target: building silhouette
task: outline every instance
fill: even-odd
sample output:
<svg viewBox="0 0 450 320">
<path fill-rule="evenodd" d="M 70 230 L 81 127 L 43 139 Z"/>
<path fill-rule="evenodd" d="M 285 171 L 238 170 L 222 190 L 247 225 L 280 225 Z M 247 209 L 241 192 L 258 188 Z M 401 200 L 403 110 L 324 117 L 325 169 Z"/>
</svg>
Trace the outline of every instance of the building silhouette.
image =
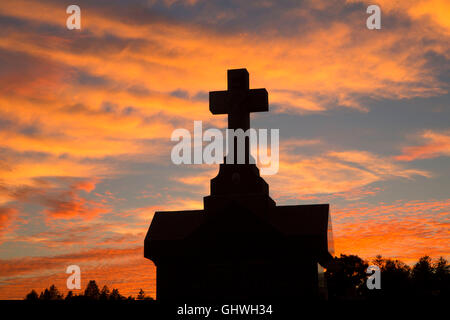
<svg viewBox="0 0 450 320">
<path fill-rule="evenodd" d="M 218 175 L 210 181 L 210 195 L 204 197 L 204 210 L 156 212 L 146 235 L 144 246 L 144 256 L 154 262 L 157 268 L 157 300 L 200 301 L 249 300 L 261 301 L 324 297 L 326 293 L 322 268 L 333 255 L 329 204 L 280 206 L 269 196 L 269 186 L 260 175 L 258 167 L 249 161 L 249 146 L 246 140 L 246 160 L 244 164 L 221 163 Z M 213 114 L 228 114 L 229 128 L 247 130 L 250 126 L 250 112 L 268 111 L 268 95 L 266 89 L 249 89 L 249 75 L 246 69 L 228 70 L 228 91 L 209 92 L 210 110 Z"/>
</svg>

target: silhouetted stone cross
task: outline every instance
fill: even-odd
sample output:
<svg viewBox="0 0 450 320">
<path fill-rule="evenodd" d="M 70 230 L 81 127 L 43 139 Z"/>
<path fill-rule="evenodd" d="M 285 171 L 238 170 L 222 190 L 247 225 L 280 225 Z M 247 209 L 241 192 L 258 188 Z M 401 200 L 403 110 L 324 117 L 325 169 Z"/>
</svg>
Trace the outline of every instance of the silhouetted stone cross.
<svg viewBox="0 0 450 320">
<path fill-rule="evenodd" d="M 235 69 L 227 71 L 228 89 L 227 91 L 213 91 L 209 93 L 210 111 L 214 114 L 228 114 L 228 129 L 242 129 L 245 131 L 250 128 L 250 112 L 261 112 L 268 111 L 268 94 L 266 89 L 249 89 L 249 72 L 245 69 Z"/>
</svg>

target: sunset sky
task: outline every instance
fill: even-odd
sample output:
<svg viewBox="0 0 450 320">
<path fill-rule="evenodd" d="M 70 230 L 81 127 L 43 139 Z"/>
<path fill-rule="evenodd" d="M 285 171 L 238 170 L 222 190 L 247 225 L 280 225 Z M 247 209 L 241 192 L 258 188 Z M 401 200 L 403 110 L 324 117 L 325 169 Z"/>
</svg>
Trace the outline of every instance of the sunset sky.
<svg viewBox="0 0 450 320">
<path fill-rule="evenodd" d="M 280 158 L 278 174 L 264 177 L 269 184 L 271 197 L 280 205 L 293 204 L 330 203 L 336 254 L 356 254 L 368 260 L 379 254 L 412 264 L 422 255 L 450 257 L 450 93 L 450 2 L 446 0 L 365 1 L 279 0 L 244 1 L 180 0 L 111 0 L 105 1 L 16 0 L 0 2 L 0 299 L 21 299 L 33 288 L 39 291 L 53 283 L 65 293 L 66 267 L 73 264 L 80 265 L 83 289 L 91 278 L 99 284 L 118 288 L 123 294 L 136 296 L 140 288 L 155 297 L 155 267 L 143 257 L 143 241 L 155 210 L 202 209 L 202 197 L 209 194 L 209 180 L 217 174 L 218 165 L 175 165 L 170 161 L 172 131 L 177 128 L 193 129 L 193 120 L 202 120 L 205 128 L 225 128 L 227 116 L 214 116 L 209 112 L 208 91 L 226 90 L 226 69 L 248 68 L 251 88 L 268 88 L 270 113 L 252 114 L 252 127 L 280 129 Z M 382 11 L 382 30 L 366 29 L 367 6 L 378 3 Z M 81 30 L 66 29 L 66 7 L 74 3 L 81 7 Z"/>
</svg>

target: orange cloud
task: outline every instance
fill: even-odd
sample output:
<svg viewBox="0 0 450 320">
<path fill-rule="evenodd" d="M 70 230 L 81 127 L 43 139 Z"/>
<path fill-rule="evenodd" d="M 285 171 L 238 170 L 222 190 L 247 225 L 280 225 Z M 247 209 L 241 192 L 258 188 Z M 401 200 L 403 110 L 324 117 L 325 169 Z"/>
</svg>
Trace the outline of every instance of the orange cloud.
<svg viewBox="0 0 450 320">
<path fill-rule="evenodd" d="M 216 170 L 177 178 L 178 186 L 163 191 L 164 204 L 111 213 L 114 195 L 96 190 L 98 181 L 124 172 L 104 160 L 109 158 L 162 163 L 161 154 L 169 154 L 168 143 L 171 131 L 177 127 L 190 128 L 194 119 L 222 126 L 225 119 L 211 116 L 208 111 L 207 91 L 225 89 L 227 68 L 247 67 L 251 74 L 251 87 L 268 87 L 270 103 L 278 113 L 320 113 L 339 106 L 364 111 L 369 110 L 360 97 L 376 99 L 406 99 L 444 94 L 449 88 L 429 66 L 426 54 L 431 52 L 450 60 L 448 5 L 445 1 L 381 1 L 383 15 L 402 10 L 399 23 L 380 32 L 369 32 L 364 27 L 365 12 L 328 23 L 309 19 L 307 31 L 297 25 L 291 32 L 279 32 L 273 28 L 256 34 L 252 32 L 224 32 L 190 23 L 162 18 L 149 21 L 128 23 L 120 13 L 91 7 L 83 19 L 82 32 L 68 32 L 65 28 L 65 8 L 54 2 L 14 0 L 1 2 L 0 15 L 21 20 L 23 25 L 32 24 L 33 28 L 9 27 L 0 39 L 0 57 L 3 69 L 0 78 L 0 118 L 8 124 L 0 129 L 0 149 L 5 150 L 0 163 L 0 233 L 9 231 L 16 211 L 10 205 L 15 201 L 42 205 L 50 223 L 63 219 L 68 224 L 81 218 L 87 236 L 73 239 L 74 229 L 61 229 L 57 233 L 41 232 L 23 237 L 23 241 L 55 248 L 62 245 L 81 245 L 87 238 L 97 245 L 133 245 L 139 242 L 155 211 L 202 208 L 201 200 Z M 340 150 L 312 155 L 295 154 L 295 148 L 319 145 L 324 141 L 294 140 L 282 152 L 279 175 L 268 178 L 276 198 L 316 198 L 323 194 L 353 199 L 377 192 L 372 183 L 398 177 L 411 179 L 416 175 L 430 177 L 429 172 L 409 168 L 394 160 L 408 161 L 448 154 L 448 135 L 429 131 L 422 137 L 429 142 L 421 146 L 404 148 L 403 154 L 393 159 L 361 150 Z M 424 252 L 432 255 L 447 252 L 446 238 L 435 232 L 448 227 L 445 218 L 448 202 L 410 203 L 341 209 L 336 212 L 335 231 L 338 251 L 369 257 L 379 253 L 396 255 L 411 260 Z M 63 290 L 66 277 L 64 266 L 76 262 L 85 263 L 83 280 L 95 279 L 119 287 L 124 294 L 135 293 L 142 284 L 154 294 L 154 271 L 139 249 L 93 250 L 85 254 L 0 261 L 0 298 L 21 298 L 32 288 L 41 289 L 55 282 Z M 105 213 L 129 218 L 127 223 L 98 227 Z M 310 14 L 306 8 L 285 12 L 281 18 L 306 19 Z M 344 218 L 369 217 L 373 224 L 339 221 Z M 307 2 L 318 10 L 330 10 L 326 1 Z M 196 193 L 199 197 L 171 196 L 172 192 Z M 426 212 L 437 212 L 441 220 L 436 220 Z M 410 218 L 391 219 L 398 212 Z M 225 13 L 218 18 L 229 19 L 234 13 Z M 97 257 L 109 258 L 105 265 Z M 40 32 L 43 26 L 50 32 Z"/>
<path fill-rule="evenodd" d="M 358 100 L 361 95 L 376 98 L 408 98 L 441 94 L 447 91 L 432 69 L 426 67 L 424 52 L 432 51 L 448 57 L 447 38 L 442 32 L 413 25 L 406 33 L 401 26 L 368 36 L 366 29 L 354 27 L 355 17 L 325 25 L 319 21 L 311 21 L 310 32 L 302 35 L 263 33 L 259 35 L 224 33 L 199 27 L 192 24 L 174 23 L 164 19 L 157 19 L 146 24 L 126 23 L 92 7 L 84 18 L 82 32 L 69 33 L 61 21 L 65 14 L 59 5 L 51 2 L 18 0 L 1 4 L 2 15 L 56 28 L 61 34 L 41 33 L 31 29 L 10 29 L 7 37 L 0 37 L 0 49 L 10 54 L 4 58 L 18 68 L 20 64 L 13 57 L 20 55 L 21 63 L 28 61 L 22 69 L 11 68 L 0 80 L 0 93 L 1 117 L 15 123 L 11 128 L 0 131 L 0 146 L 18 152 L 44 152 L 53 156 L 39 166 L 23 161 L 16 165 L 13 159 L 14 171 L 5 172 L 8 185 L 19 185 L 39 176 L 60 176 L 67 174 L 83 177 L 90 177 L 104 173 L 112 175 L 117 172 L 103 164 L 83 164 L 79 159 L 102 159 L 106 157 L 144 157 L 153 159 L 168 149 L 161 142 L 168 138 L 173 129 L 179 126 L 190 127 L 192 120 L 205 120 L 211 123 L 223 123 L 223 119 L 214 119 L 207 111 L 206 91 L 225 89 L 226 68 L 246 66 L 252 73 L 252 87 L 268 87 L 270 102 L 278 112 L 323 112 L 338 105 L 363 110 L 369 109 Z M 317 188 L 312 177 L 313 189 L 338 191 L 357 187 L 365 182 L 340 187 L 335 183 Z M 370 173 L 347 168 L 340 164 L 341 170 L 353 171 L 362 182 L 376 179 Z M 285 14 L 301 19 L 307 13 L 301 8 Z M 31 135 L 16 128 L 34 125 L 38 129 Z M 413 45 L 419 38 L 434 40 L 421 42 L 421 46 L 411 45 L 398 46 L 399 42 Z M 185 97 L 175 96 L 172 92 L 182 88 Z M 414 2 L 410 7 L 423 8 L 424 2 Z M 326 10 L 323 3 L 313 4 L 317 9 Z M 115 36 L 105 41 L 106 33 Z M 322 166 L 333 165 L 322 160 Z M 431 10 L 416 9 L 423 13 Z M 195 98 L 199 93 L 204 99 Z"/>
<path fill-rule="evenodd" d="M 403 148 L 402 154 L 395 157 L 396 160 L 401 161 L 411 161 L 419 159 L 426 159 L 433 158 L 441 156 L 450 156 L 450 133 L 445 132 L 441 133 L 428 130 L 423 133 L 420 137 L 421 139 L 426 141 L 423 145 L 415 146 L 410 146 Z"/>
<path fill-rule="evenodd" d="M 351 207 L 333 210 L 332 215 L 336 253 L 355 253 L 367 259 L 372 258 L 379 254 L 400 259 L 407 263 L 414 263 L 420 256 L 429 255 L 434 257 L 443 256 L 448 259 L 450 255 L 448 244 L 450 240 L 448 230 L 450 222 L 450 199 L 439 201 L 435 200 L 425 201 L 398 201 L 390 204 L 382 203 L 370 205 L 355 204 Z"/>
<path fill-rule="evenodd" d="M 76 190 L 82 190 L 89 193 L 94 190 L 98 181 L 96 180 L 84 180 L 86 181 L 82 181 L 74 183 L 73 188 Z"/>
<path fill-rule="evenodd" d="M 47 191 L 43 194 L 37 196 L 38 203 L 45 206 L 44 213 L 50 217 L 68 219 L 74 218 L 91 219 L 101 214 L 108 213 L 110 209 L 105 203 L 88 200 L 80 195 L 79 191 L 84 190 L 87 188 L 92 188 L 93 181 L 83 181 L 81 182 L 75 182 L 70 184 L 67 189 L 51 191 Z"/>
<path fill-rule="evenodd" d="M 213 89 L 222 87 L 224 70 L 230 66 L 230 60 L 237 66 L 246 65 L 256 78 L 257 86 L 261 84 L 271 90 L 271 101 L 291 110 L 322 111 L 336 104 L 366 110 L 366 106 L 361 105 L 353 95 L 367 95 L 377 98 L 407 98 L 445 93 L 443 86 L 425 66 L 425 59 L 421 54 L 428 49 L 447 55 L 445 41 L 427 42 L 428 48 L 409 46 L 402 50 L 392 50 L 400 40 L 414 42 L 421 37 L 439 38 L 443 36 L 418 27 L 405 33 L 401 29 L 387 30 L 381 34 L 372 33 L 367 37 L 365 28 L 355 28 L 349 21 L 325 26 L 312 20 L 317 29 L 305 37 L 271 37 L 267 34 L 257 36 L 219 34 L 189 25 L 170 24 L 165 21 L 152 21 L 151 28 L 137 24 L 126 24 L 116 19 L 109 19 L 92 8 L 84 27 L 99 37 L 108 32 L 125 39 L 140 39 L 140 46 L 121 50 L 112 53 L 99 50 L 81 55 L 77 52 L 71 52 L 64 43 L 84 39 L 79 37 L 62 39 L 49 38 L 50 45 L 43 46 L 41 41 L 32 40 L 33 35 L 13 34 L 0 42 L 2 47 L 49 57 L 54 61 L 88 71 L 97 76 L 106 76 L 111 79 L 136 83 L 160 92 L 167 91 L 168 84 L 173 88 L 183 88 L 191 93 L 207 90 L 208 84 Z M 61 9 L 48 3 L 33 3 L 26 6 L 27 10 L 23 10 L 19 4 L 5 4 L 3 10 L 7 14 L 64 28 L 57 13 Z M 41 17 L 29 13 L 43 11 L 49 13 Z M 303 11 L 294 11 L 288 14 L 302 16 Z M 203 67 L 205 61 L 209 61 L 207 70 Z M 357 45 L 351 41 L 355 38 L 359 39 Z M 156 107 L 168 109 L 167 105 Z M 193 108 L 192 103 L 183 102 Z M 410 61 L 414 55 L 414 64 Z M 108 64 L 103 63 L 107 58 Z"/>
<path fill-rule="evenodd" d="M 279 173 L 264 177 L 270 185 L 273 196 L 281 201 L 292 199 L 322 199 L 326 195 L 325 199 L 335 198 L 358 199 L 377 193 L 381 188 L 370 187 L 373 183 L 397 178 L 412 179 L 416 176 L 431 178 L 431 173 L 425 170 L 413 169 L 395 161 L 390 156 L 381 156 L 367 151 L 355 150 L 331 151 L 320 152 L 322 147 L 326 148 L 326 144 L 318 139 L 307 140 L 293 138 L 282 142 L 280 148 Z M 217 173 L 217 168 L 175 178 L 181 185 L 173 187 L 171 191 L 184 191 L 188 190 L 200 198 L 209 192 L 209 182 Z M 303 153 L 301 147 L 319 147 L 313 155 Z"/>
<path fill-rule="evenodd" d="M 293 153 L 292 148 L 295 144 L 288 143 L 291 147 L 284 146 L 281 150 L 286 151 L 280 157 L 279 174 L 266 177 L 276 197 L 280 197 L 288 199 L 296 199 L 317 194 L 339 194 L 344 195 L 349 192 L 349 197 L 355 197 L 355 192 L 361 195 L 365 194 L 361 190 L 372 183 L 398 177 L 409 179 L 417 175 L 429 177 L 430 173 L 424 170 L 410 169 L 396 163 L 387 157 L 382 157 L 366 151 L 351 150 L 347 151 L 330 151 L 319 155 L 309 156 Z"/>
<path fill-rule="evenodd" d="M 3 191 L 7 193 L 10 201 L 16 201 L 24 203 L 33 203 L 44 207 L 43 211 L 48 217 L 69 219 L 71 218 L 92 219 L 92 218 L 109 211 L 108 205 L 103 203 L 87 199 L 80 194 L 80 191 L 92 190 L 95 186 L 96 180 L 75 180 L 68 178 L 62 178 L 57 181 L 51 181 L 43 179 L 37 179 L 32 186 L 28 186 L 14 187 L 10 186 Z"/>
<path fill-rule="evenodd" d="M 0 207 L 0 241 L 3 236 L 3 235 L 11 231 L 10 227 L 14 218 L 18 213 L 17 209 L 9 207 Z"/>
<path fill-rule="evenodd" d="M 435 200 L 425 201 L 399 201 L 387 204 L 365 205 L 359 202 L 349 207 L 331 210 L 336 253 L 357 254 L 364 258 L 369 259 L 380 253 L 384 256 L 397 258 L 411 264 L 424 255 L 449 257 L 448 244 L 449 239 L 448 232 L 450 199 L 439 201 Z M 140 287 L 155 297 L 156 282 L 154 265 L 143 257 L 142 246 L 122 249 L 94 249 L 75 253 L 44 257 L 34 257 L 5 260 L 0 260 L 0 299 L 21 299 L 32 289 L 42 290 L 54 283 L 65 294 L 66 267 L 71 264 L 79 264 L 82 271 L 82 285 L 85 286 L 89 280 L 95 279 L 100 286 L 106 284 L 110 287 L 117 287 L 125 295 L 136 295 Z M 117 279 L 116 274 L 122 274 L 121 278 Z"/>
<path fill-rule="evenodd" d="M 426 19 L 429 19 L 439 27 L 447 31 L 450 35 L 450 5 L 448 1 L 444 0 L 407 0 L 401 1 L 379 0 L 375 3 L 379 5 L 383 12 L 399 11 L 400 12 L 407 15 L 414 20 L 415 23 L 426 23 Z M 351 0 L 347 0 L 347 2 L 362 2 L 369 5 L 374 3 L 370 1 Z"/>
<path fill-rule="evenodd" d="M 126 249 L 94 249 L 74 254 L 68 254 L 55 256 L 0 260 L 0 299 L 23 299 L 25 295 L 33 289 L 39 292 L 52 284 L 56 285 L 61 292 L 67 293 L 66 282 L 68 276 L 65 272 L 68 265 L 76 264 L 80 266 L 81 274 L 82 290 L 75 290 L 75 294 L 82 293 L 89 280 L 96 280 L 99 286 L 107 285 L 111 288 L 118 288 L 122 294 L 136 296 L 140 288 L 144 289 L 148 295 L 155 297 L 156 281 L 155 267 L 151 262 L 143 257 L 143 248 L 140 246 Z M 117 278 L 118 273 L 121 277 Z"/>
</svg>

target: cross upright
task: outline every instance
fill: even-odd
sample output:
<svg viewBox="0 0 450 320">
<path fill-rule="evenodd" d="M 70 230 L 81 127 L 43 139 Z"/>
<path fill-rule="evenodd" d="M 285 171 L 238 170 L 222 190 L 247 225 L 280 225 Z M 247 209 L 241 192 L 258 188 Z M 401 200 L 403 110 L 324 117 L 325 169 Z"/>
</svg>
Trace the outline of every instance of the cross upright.
<svg viewBox="0 0 450 320">
<path fill-rule="evenodd" d="M 268 94 L 266 89 L 249 89 L 249 74 L 246 68 L 241 69 L 233 69 L 227 71 L 228 91 L 213 91 L 209 93 L 210 110 L 212 114 L 228 114 L 228 129 L 241 129 L 245 131 L 250 128 L 250 112 L 263 112 L 268 111 Z"/>
</svg>

